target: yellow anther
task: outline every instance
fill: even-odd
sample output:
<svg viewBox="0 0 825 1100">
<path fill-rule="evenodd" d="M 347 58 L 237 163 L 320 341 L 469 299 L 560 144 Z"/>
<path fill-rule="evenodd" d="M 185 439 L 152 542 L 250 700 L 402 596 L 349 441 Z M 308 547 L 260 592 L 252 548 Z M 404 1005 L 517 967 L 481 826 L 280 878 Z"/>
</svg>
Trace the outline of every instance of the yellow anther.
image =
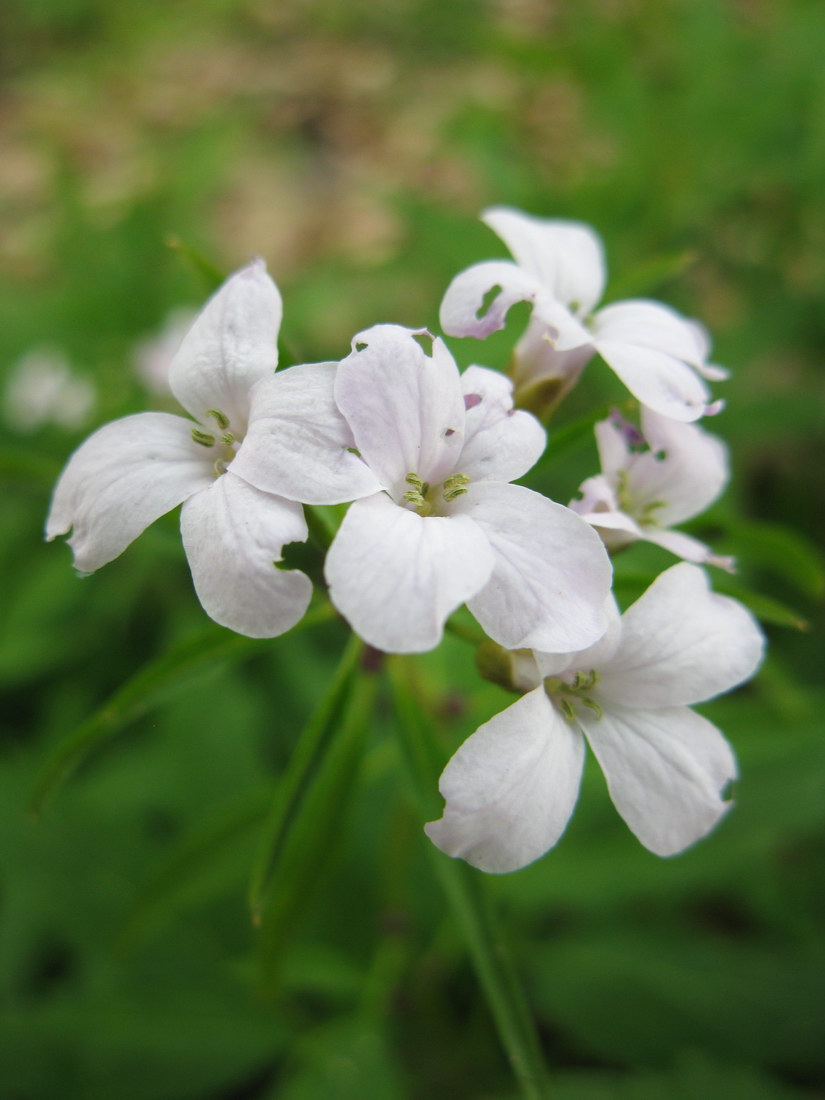
<svg viewBox="0 0 825 1100">
<path fill-rule="evenodd" d="M 216 441 L 214 436 L 197 428 L 192 428 L 191 435 L 193 441 L 207 447 L 210 447 L 214 445 Z"/>
<path fill-rule="evenodd" d="M 208 410 L 206 415 L 214 419 L 220 429 L 224 430 L 228 428 L 230 422 L 228 417 L 221 410 L 215 409 Z"/>
</svg>

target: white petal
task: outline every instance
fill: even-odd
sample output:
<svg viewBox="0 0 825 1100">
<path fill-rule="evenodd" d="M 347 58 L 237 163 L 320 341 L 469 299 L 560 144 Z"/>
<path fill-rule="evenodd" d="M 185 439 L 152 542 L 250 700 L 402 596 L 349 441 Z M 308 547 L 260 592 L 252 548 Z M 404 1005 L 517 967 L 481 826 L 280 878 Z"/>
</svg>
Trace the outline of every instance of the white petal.
<svg viewBox="0 0 825 1100">
<path fill-rule="evenodd" d="M 718 729 L 704 718 L 684 706 L 646 711 L 611 707 L 600 720 L 589 714 L 578 718 L 605 775 L 612 800 L 620 814 L 644 846 L 662 857 L 679 852 L 705 835 L 730 806 L 720 797 L 725 785 L 737 776 L 736 763 L 731 748 Z"/>
<path fill-rule="evenodd" d="M 261 490 L 309 504 L 331 504 L 349 501 L 379 491 L 380 483 L 363 461 L 349 449 L 355 446 L 351 431 L 334 400 L 333 390 L 337 363 L 329 362 L 295 366 L 264 379 L 253 387 L 249 427 L 241 447 L 231 466 L 233 472 Z"/>
<path fill-rule="evenodd" d="M 693 363 L 694 368 L 705 378 L 712 381 L 727 380 L 730 376 L 730 371 L 726 368 L 707 362 L 712 347 L 710 335 L 706 327 L 698 320 L 687 318 L 686 322 L 692 330 L 697 346 L 697 361 Z"/>
<path fill-rule="evenodd" d="M 396 504 L 384 493 L 355 502 L 348 511 L 326 557 L 325 573 L 333 603 L 361 637 L 374 647 L 388 652 L 421 652 L 434 648 L 439 643 L 447 616 L 485 585 L 493 567 L 493 554 L 481 529 L 466 516 L 424 517 Z"/>
<path fill-rule="evenodd" d="M 249 390 L 254 383 L 274 371 L 278 361 L 277 341 L 282 315 L 281 297 L 262 260 L 257 259 L 235 273 L 211 297 L 185 337 L 170 366 L 169 383 L 173 393 L 183 407 L 202 423 L 208 423 L 207 412 L 216 408 L 229 418 L 231 430 L 239 437 L 246 431 L 249 406 Z"/>
<path fill-rule="evenodd" d="M 490 483 L 471 484 L 469 492 L 455 501 L 454 508 L 469 516 L 483 528 L 495 552 L 495 568 L 488 584 L 467 605 L 491 638 L 508 648 L 533 648 L 551 652 L 574 651 L 590 644 L 603 634 L 606 626 L 603 605 L 611 584 L 611 567 L 599 536 L 575 513 L 522 486 Z"/>
<path fill-rule="evenodd" d="M 670 527 L 701 513 L 720 495 L 729 478 L 729 467 L 726 447 L 720 439 L 694 424 L 681 423 L 643 408 L 641 421 L 643 435 L 650 448 L 648 453 L 632 455 L 627 464 L 626 492 L 633 505 L 633 513 L 638 519 L 651 504 L 658 505 L 651 514 L 653 522 L 663 527 Z"/>
<path fill-rule="evenodd" d="M 543 453 L 546 443 L 546 432 L 530 413 L 513 410 L 512 382 L 499 372 L 471 365 L 461 377 L 466 408 L 464 444 L 457 462 L 460 471 L 474 480 L 512 481 L 526 473 Z"/>
<path fill-rule="evenodd" d="M 599 693 L 612 704 L 646 707 L 659 707 L 698 703 L 725 692 L 749 678 L 760 664 L 763 648 L 762 633 L 750 613 L 735 600 L 712 592 L 702 569 L 682 562 L 666 570 L 623 615 L 622 646 L 613 659 L 601 669 Z"/>
<path fill-rule="evenodd" d="M 298 570 L 279 570 L 274 563 L 281 560 L 284 545 L 307 539 L 307 528 L 300 505 L 259 491 L 228 471 L 213 482 L 210 488 L 191 497 L 182 508 L 181 531 L 197 595 L 207 614 L 218 623 L 239 633 L 258 638 L 275 637 L 287 631 L 303 617 L 311 597 L 311 582 Z"/>
<path fill-rule="evenodd" d="M 711 565 L 732 573 L 736 571 L 734 557 L 722 555 L 716 555 L 707 545 L 692 537 L 677 531 L 652 527 L 643 528 L 642 537 L 647 541 L 658 545 L 688 562 Z"/>
<path fill-rule="evenodd" d="M 142 413 L 117 420 L 99 429 L 74 452 L 56 485 L 46 527 L 46 537 L 49 541 L 72 530 L 69 541 L 77 569 L 90 573 L 118 556 L 149 524 L 213 481 L 211 450 L 192 441 L 192 421 L 165 413 Z"/>
<path fill-rule="evenodd" d="M 694 371 L 679 359 L 655 349 L 616 341 L 597 338 L 594 342 L 598 352 L 632 394 L 643 404 L 666 416 L 683 421 L 692 421 L 710 413 L 709 394 L 706 386 Z"/>
<path fill-rule="evenodd" d="M 339 364 L 335 385 L 335 398 L 352 431 L 358 450 L 381 484 L 399 500 L 409 488 L 404 479 L 413 472 L 426 482 L 439 482 L 454 470 L 463 439 L 465 408 L 457 366 L 441 340 L 433 340 L 433 356 L 427 356 L 415 337 L 422 334 L 395 325 L 379 325 L 356 336 L 352 345 L 357 349 Z"/>
<path fill-rule="evenodd" d="M 578 796 L 585 748 L 581 735 L 557 713 L 540 686 L 480 727 L 454 754 L 441 776 L 439 790 L 447 802 L 441 819 L 425 826 L 426 833 L 439 849 L 451 856 L 460 857 L 481 870 L 497 874 L 517 870 L 541 856 L 555 844 L 565 829 Z"/>
<path fill-rule="evenodd" d="M 603 474 L 614 490 L 618 488 L 620 472 L 625 469 L 632 454 L 621 426 L 610 419 L 595 423 L 594 428 L 601 469 Z"/>
<path fill-rule="evenodd" d="M 522 301 L 534 303 L 542 295 L 547 296 L 539 281 L 516 265 L 507 261 L 487 261 L 473 266 L 458 274 L 448 286 L 440 307 L 440 325 L 448 335 L 454 336 L 483 338 L 504 327 L 507 314 L 512 305 Z M 488 303 L 487 298 L 494 290 L 496 295 Z"/>
<path fill-rule="evenodd" d="M 574 221 L 541 219 L 510 208 L 496 207 L 483 212 L 482 219 L 505 243 L 520 266 L 539 281 L 558 300 L 581 316 L 589 313 L 601 298 L 604 287 L 606 268 L 601 240 L 589 226 Z"/>
</svg>

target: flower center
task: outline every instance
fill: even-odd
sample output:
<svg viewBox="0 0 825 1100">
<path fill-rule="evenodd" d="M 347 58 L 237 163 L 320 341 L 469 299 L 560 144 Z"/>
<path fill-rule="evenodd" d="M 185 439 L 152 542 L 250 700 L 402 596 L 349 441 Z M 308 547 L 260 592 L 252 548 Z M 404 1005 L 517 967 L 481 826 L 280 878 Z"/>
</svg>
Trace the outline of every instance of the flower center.
<svg viewBox="0 0 825 1100">
<path fill-rule="evenodd" d="M 446 478 L 440 485 L 431 486 L 420 478 L 418 474 L 410 471 L 404 481 L 412 487 L 402 494 L 402 499 L 410 505 L 421 516 L 440 515 L 442 502 L 449 503 L 468 491 L 467 487 L 471 479 L 467 474 L 455 473 Z"/>
<path fill-rule="evenodd" d="M 576 705 L 580 705 L 590 709 L 598 720 L 603 717 L 602 707 L 588 694 L 598 682 L 599 674 L 595 669 L 576 671 L 571 680 L 558 677 L 547 677 L 544 681 L 544 689 L 547 695 L 558 708 L 569 723 L 577 717 Z"/>
<path fill-rule="evenodd" d="M 212 409 L 207 411 L 207 416 L 213 418 L 221 433 L 217 436 L 198 427 L 192 429 L 191 434 L 192 440 L 207 448 L 217 448 L 217 456 L 213 464 L 213 473 L 217 477 L 224 473 L 234 457 L 241 440 L 231 431 L 229 418 L 221 410 Z"/>
</svg>

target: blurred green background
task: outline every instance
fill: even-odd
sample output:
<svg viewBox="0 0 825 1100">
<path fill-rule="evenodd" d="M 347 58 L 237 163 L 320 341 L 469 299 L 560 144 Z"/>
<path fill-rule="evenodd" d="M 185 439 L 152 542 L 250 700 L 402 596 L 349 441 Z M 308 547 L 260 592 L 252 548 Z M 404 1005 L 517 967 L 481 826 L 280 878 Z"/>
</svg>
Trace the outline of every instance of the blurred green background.
<svg viewBox="0 0 825 1100">
<path fill-rule="evenodd" d="M 733 368 L 725 412 L 709 427 L 731 443 L 734 478 L 725 499 L 690 529 L 741 562 L 732 591 L 760 593 L 772 650 L 758 682 L 703 709 L 730 737 L 742 765 L 735 809 L 711 838 L 670 862 L 646 853 L 622 824 L 592 766 L 571 826 L 556 850 L 524 872 L 486 881 L 530 998 L 559 1098 L 571 1100 L 825 1096 L 822 643 L 822 542 L 825 495 L 825 311 L 825 10 L 819 0 L 454 0 L 304 0 L 5 0 L 0 16 L 0 349 L 3 481 L 0 796 L 0 1095 L 6 1100 L 241 1100 L 516 1096 L 515 1087 L 460 936 L 435 879 L 417 807 L 407 795 L 391 706 L 382 695 L 360 767 L 342 796 L 326 859 L 306 864 L 308 883 L 281 883 L 296 905 L 274 945 L 257 942 L 245 896 L 262 817 L 302 725 L 327 685 L 346 636 L 340 625 L 315 625 L 282 639 L 231 648 L 200 612 L 171 515 L 93 578 L 77 580 L 66 548 L 41 542 L 51 486 L 70 451 L 98 424 L 133 411 L 171 406 L 156 384 L 183 308 L 200 306 L 210 287 L 173 238 L 228 271 L 260 253 L 285 294 L 284 341 L 297 361 L 343 357 L 355 332 L 380 320 L 436 328 L 441 294 L 459 268 L 506 252 L 476 216 L 492 202 L 593 223 L 607 242 L 612 297 L 657 296 L 711 327 L 715 360 Z M 27 809 L 36 777 L 50 751 L 146 663 L 200 635 L 219 653 L 94 752 L 33 823 Z M 454 637 L 416 664 L 422 696 L 439 722 L 442 759 L 508 698 L 475 676 L 472 648 Z M 526 480 L 564 503 L 597 463 L 589 434 Z M 557 419 L 560 427 L 621 392 L 596 361 Z M 456 357 L 502 368 L 527 312 L 515 310 L 506 333 L 487 342 L 453 341 Z M 672 559 L 637 547 L 617 560 L 620 595 L 630 595 Z"/>
</svg>

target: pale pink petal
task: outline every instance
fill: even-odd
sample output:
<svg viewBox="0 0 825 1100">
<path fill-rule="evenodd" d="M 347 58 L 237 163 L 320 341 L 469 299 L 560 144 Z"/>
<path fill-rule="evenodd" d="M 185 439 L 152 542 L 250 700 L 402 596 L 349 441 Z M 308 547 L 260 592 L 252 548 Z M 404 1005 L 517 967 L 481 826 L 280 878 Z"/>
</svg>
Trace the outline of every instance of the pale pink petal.
<svg viewBox="0 0 825 1100">
<path fill-rule="evenodd" d="M 589 226 L 574 221 L 543 219 L 504 207 L 495 207 L 483 212 L 482 219 L 504 242 L 520 266 L 539 281 L 556 299 L 580 315 L 588 314 L 601 298 L 604 288 L 606 268 L 601 240 Z"/>
<path fill-rule="evenodd" d="M 436 483 L 454 471 L 463 440 L 465 408 L 458 369 L 440 339 L 432 340 L 433 355 L 427 355 L 416 338 L 417 334 L 428 342 L 432 337 L 393 325 L 379 325 L 356 336 L 352 344 L 356 350 L 339 364 L 335 385 L 335 400 L 351 428 L 358 451 L 384 487 L 399 500 L 409 488 L 404 479 L 413 472 L 425 482 Z"/>
<path fill-rule="evenodd" d="M 707 545 L 696 539 L 681 532 L 669 529 L 661 529 L 648 526 L 643 529 L 641 537 L 647 541 L 658 545 L 688 562 L 711 565 L 731 573 L 737 572 L 735 558 L 724 555 L 717 555 Z"/>
<path fill-rule="evenodd" d="M 764 643 L 761 631 L 750 613 L 734 599 L 711 592 L 704 572 L 696 566 L 682 562 L 666 570 L 623 615 L 622 645 L 615 657 L 600 670 L 599 694 L 612 705 L 654 707 L 699 703 L 726 691 L 748 679 L 760 664 Z"/>
<path fill-rule="evenodd" d="M 337 363 L 329 362 L 295 366 L 257 382 L 252 391 L 249 427 L 241 447 L 231 466 L 233 472 L 261 490 L 308 504 L 332 504 L 350 501 L 378 491 L 381 487 L 375 475 L 353 451 L 354 440 L 350 429 L 334 400 L 333 390 Z"/>
<path fill-rule="evenodd" d="M 169 383 L 173 393 L 183 407 L 204 424 L 210 423 L 209 410 L 217 410 L 226 416 L 235 435 L 242 436 L 247 426 L 250 386 L 275 370 L 278 362 L 277 340 L 282 316 L 281 295 L 267 272 L 263 260 L 257 259 L 232 275 L 212 296 L 185 337 L 170 366 Z"/>
<path fill-rule="evenodd" d="M 491 638 L 508 648 L 533 648 L 551 652 L 575 651 L 593 642 L 604 633 L 606 625 L 603 607 L 611 582 L 611 567 L 601 541 L 592 528 L 570 510 L 522 486 L 479 482 L 453 503 L 454 510 L 466 514 L 482 527 L 495 552 L 495 568 L 488 584 L 467 605 Z"/>
<path fill-rule="evenodd" d="M 730 806 L 721 796 L 726 785 L 737 776 L 736 763 L 731 748 L 718 729 L 703 717 L 683 706 L 645 711 L 611 706 L 600 719 L 581 708 L 578 719 L 605 775 L 612 800 L 624 820 L 646 848 L 663 857 L 678 853 L 705 835 Z"/>
<path fill-rule="evenodd" d="M 424 827 L 432 842 L 449 856 L 460 857 L 481 870 L 494 873 L 513 872 L 540 857 L 556 843 L 566 827 L 578 796 L 585 748 L 581 735 L 557 713 L 540 686 L 480 727 L 454 754 L 441 776 L 439 789 L 446 802 L 442 818 Z"/>
<path fill-rule="evenodd" d="M 483 338 L 504 327 L 508 311 L 514 304 L 524 301 L 533 303 L 543 295 L 549 297 L 539 281 L 515 264 L 507 261 L 487 261 L 473 266 L 458 274 L 448 286 L 440 307 L 440 325 L 447 334 L 453 336 Z"/>
<path fill-rule="evenodd" d="M 286 544 L 307 539 L 307 528 L 300 505 L 259 491 L 227 471 L 206 490 L 196 494 L 185 503 L 181 516 L 181 532 L 197 595 L 207 614 L 218 623 L 241 634 L 258 638 L 275 637 L 287 631 L 303 617 L 311 597 L 311 582 L 302 572 L 276 568 Z"/>
<path fill-rule="evenodd" d="M 643 434 L 650 448 L 649 452 L 632 456 L 627 466 L 626 492 L 633 505 L 633 514 L 640 518 L 649 507 L 652 521 L 663 527 L 673 526 L 701 513 L 720 495 L 729 478 L 729 466 L 726 446 L 720 439 L 694 424 L 682 423 L 643 408 L 641 421 Z"/>
<path fill-rule="evenodd" d="M 693 319 L 686 319 L 686 323 L 691 327 L 697 346 L 697 355 L 698 361 L 693 363 L 694 368 L 705 378 L 712 381 L 721 381 L 730 378 L 730 371 L 726 368 L 707 362 L 712 347 L 710 335 L 707 329 L 700 321 Z"/>
<path fill-rule="evenodd" d="M 457 463 L 460 471 L 474 480 L 512 481 L 520 477 L 532 467 L 544 451 L 547 433 L 530 413 L 513 410 L 512 383 L 503 374 L 482 367 L 471 366 L 461 376 L 466 409 L 464 443 Z"/>
<path fill-rule="evenodd" d="M 493 568 L 493 555 L 483 531 L 466 516 L 424 517 L 395 503 L 383 493 L 355 502 L 348 511 L 328 553 L 324 567 L 332 601 L 359 635 L 377 649 L 399 653 L 427 651 L 439 643 L 447 616 L 484 586 Z"/>
<path fill-rule="evenodd" d="M 213 481 L 211 449 L 192 441 L 192 421 L 165 413 L 142 413 L 117 420 L 99 429 L 74 452 L 56 485 L 46 526 L 46 537 L 49 541 L 72 530 L 68 543 L 72 548 L 77 569 L 90 573 L 118 556 L 149 524 Z"/>
</svg>

